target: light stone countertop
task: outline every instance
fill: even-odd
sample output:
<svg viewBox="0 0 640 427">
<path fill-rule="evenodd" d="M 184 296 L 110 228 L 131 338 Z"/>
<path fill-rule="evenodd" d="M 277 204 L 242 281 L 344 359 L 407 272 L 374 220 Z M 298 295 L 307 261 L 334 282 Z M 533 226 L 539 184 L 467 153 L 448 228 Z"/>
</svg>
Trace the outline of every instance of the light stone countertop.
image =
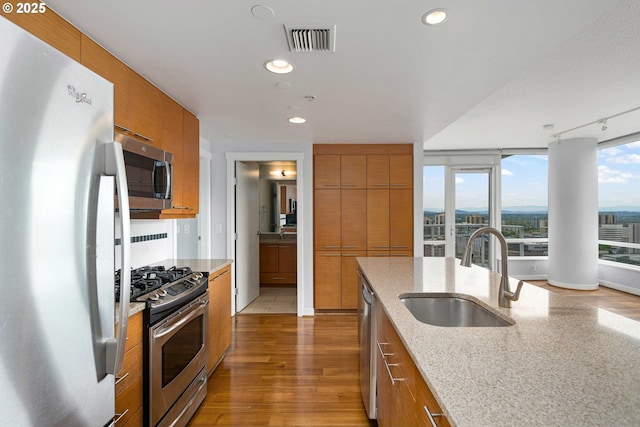
<svg viewBox="0 0 640 427">
<path fill-rule="evenodd" d="M 459 266 L 459 260 L 449 258 L 357 258 L 359 265 L 408 350 L 452 425 L 463 426 L 640 426 L 640 323 L 525 283 L 518 300 L 510 308 L 499 308 L 497 302 L 499 275 L 477 266 L 470 268 Z M 452 292 L 470 295 L 491 306 L 493 310 L 515 321 L 515 326 L 490 328 L 456 328 L 432 326 L 418 321 L 398 299 L 398 295 L 407 292 Z M 517 281 L 511 278 L 511 289 L 515 290 Z"/>
<path fill-rule="evenodd" d="M 173 266 L 180 267 L 190 267 L 195 272 L 201 272 L 205 274 L 210 275 L 227 266 L 232 264 L 232 259 L 166 259 L 162 261 L 152 264 L 152 266 L 163 266 L 168 269 Z"/>
</svg>

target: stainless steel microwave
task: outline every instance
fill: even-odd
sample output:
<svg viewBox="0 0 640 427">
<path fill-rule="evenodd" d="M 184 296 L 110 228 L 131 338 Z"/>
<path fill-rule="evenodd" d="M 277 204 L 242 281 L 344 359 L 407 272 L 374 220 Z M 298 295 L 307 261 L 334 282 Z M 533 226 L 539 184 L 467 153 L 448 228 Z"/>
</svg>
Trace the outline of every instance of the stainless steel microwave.
<svg viewBox="0 0 640 427">
<path fill-rule="evenodd" d="M 172 169 L 173 155 L 159 148 L 141 142 L 125 135 L 116 133 L 115 140 L 122 144 L 129 196 L 130 211 L 151 211 L 172 208 Z"/>
</svg>

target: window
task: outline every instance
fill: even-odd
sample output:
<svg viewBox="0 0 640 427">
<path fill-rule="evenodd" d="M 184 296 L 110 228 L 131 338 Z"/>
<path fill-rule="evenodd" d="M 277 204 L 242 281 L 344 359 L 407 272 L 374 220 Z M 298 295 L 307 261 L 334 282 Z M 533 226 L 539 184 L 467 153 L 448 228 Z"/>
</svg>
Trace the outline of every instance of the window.
<svg viewBox="0 0 640 427">
<path fill-rule="evenodd" d="M 445 166 L 425 166 L 423 169 L 423 224 L 424 246 L 424 257 L 445 257 L 445 251 Z"/>
<path fill-rule="evenodd" d="M 600 259 L 632 265 L 640 265 L 640 141 L 602 148 L 599 151 L 598 181 L 599 213 L 599 255 Z"/>
<path fill-rule="evenodd" d="M 501 171 L 502 189 L 501 200 L 502 207 L 501 212 L 502 232 L 508 240 L 509 256 L 548 256 L 548 156 L 544 154 L 518 154 L 504 157 L 501 163 Z"/>
</svg>

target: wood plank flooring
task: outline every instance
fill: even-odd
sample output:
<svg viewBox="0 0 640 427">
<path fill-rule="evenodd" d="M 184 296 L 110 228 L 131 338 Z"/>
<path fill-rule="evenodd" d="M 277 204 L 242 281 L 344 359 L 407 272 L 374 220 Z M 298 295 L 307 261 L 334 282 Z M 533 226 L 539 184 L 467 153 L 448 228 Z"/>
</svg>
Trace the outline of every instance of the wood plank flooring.
<svg viewBox="0 0 640 427">
<path fill-rule="evenodd" d="M 574 297 L 580 302 L 589 304 L 635 320 L 640 321 L 640 297 L 635 295 L 602 286 L 597 289 L 592 291 L 574 290 L 561 288 L 550 285 L 544 280 L 540 281 L 527 281 L 527 282 L 562 295 Z"/>
<path fill-rule="evenodd" d="M 376 426 L 375 422 L 370 423 L 365 413 L 361 398 L 359 384 L 359 356 L 356 315 L 320 315 L 300 318 L 294 315 L 256 315 L 235 316 L 233 320 L 233 339 L 228 353 L 209 380 L 207 397 L 190 422 L 189 426 Z"/>
</svg>

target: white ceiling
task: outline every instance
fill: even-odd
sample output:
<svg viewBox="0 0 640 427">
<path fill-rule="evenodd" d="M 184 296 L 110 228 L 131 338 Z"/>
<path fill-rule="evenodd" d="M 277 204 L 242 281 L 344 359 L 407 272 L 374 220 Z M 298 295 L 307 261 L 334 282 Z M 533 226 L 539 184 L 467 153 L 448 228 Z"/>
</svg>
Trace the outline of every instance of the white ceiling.
<svg viewBox="0 0 640 427">
<path fill-rule="evenodd" d="M 371 0 L 259 1 L 233 0 L 113 0 L 107 1 L 47 0 L 49 6 L 200 117 L 202 137 L 211 142 L 329 142 L 334 143 L 423 142 L 426 149 L 546 147 L 553 134 L 640 107 L 640 1 L 636 0 Z M 290 53 L 283 24 L 336 24 L 336 53 Z M 609 119 L 606 133 L 596 124 L 565 134 L 563 138 L 590 136 L 603 140 L 640 131 L 640 111 Z M 283 77 L 265 71 L 263 64 L 273 58 L 289 59 L 295 66 L 294 72 Z M 421 24 L 423 13 L 439 6 L 449 10 L 449 20 L 435 28 Z M 266 5 L 275 12 L 272 19 L 258 19 L 250 13 L 254 5 Z M 305 125 L 290 125 L 286 118 L 297 114 L 308 119 Z M 542 130 L 543 124 L 555 124 L 553 131 Z M 288 88 L 276 88 L 278 81 L 290 84 Z M 315 102 L 306 101 L 306 95 L 316 96 Z"/>
</svg>

